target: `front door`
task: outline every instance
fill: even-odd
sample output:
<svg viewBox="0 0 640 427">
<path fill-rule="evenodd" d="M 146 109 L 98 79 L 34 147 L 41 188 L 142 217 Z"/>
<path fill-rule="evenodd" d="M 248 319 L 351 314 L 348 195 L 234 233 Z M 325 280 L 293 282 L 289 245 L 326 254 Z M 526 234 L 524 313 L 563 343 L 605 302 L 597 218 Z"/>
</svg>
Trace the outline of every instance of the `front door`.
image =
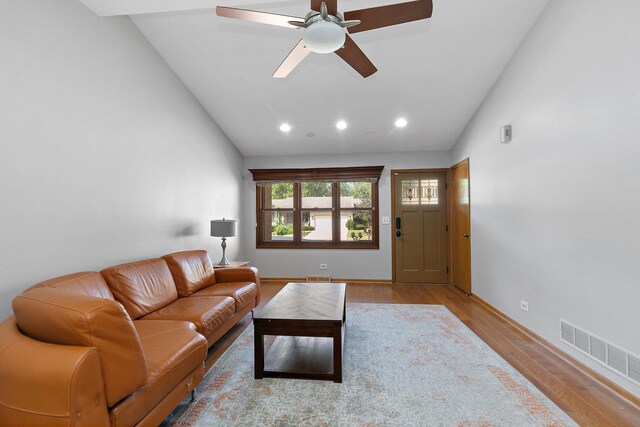
<svg viewBox="0 0 640 427">
<path fill-rule="evenodd" d="M 451 283 L 459 288 L 468 294 L 472 294 L 471 285 L 471 262 L 470 207 L 469 168 L 469 160 L 465 160 L 452 167 L 451 172 L 451 187 L 450 191 L 451 207 L 451 228 L 450 232 L 451 240 L 451 265 L 452 269 L 451 276 Z"/>
<path fill-rule="evenodd" d="M 395 281 L 401 283 L 447 283 L 447 228 L 446 195 L 445 188 L 446 176 L 445 172 L 394 172 L 394 216 L 392 224 L 395 247 L 395 261 L 394 265 Z"/>
</svg>

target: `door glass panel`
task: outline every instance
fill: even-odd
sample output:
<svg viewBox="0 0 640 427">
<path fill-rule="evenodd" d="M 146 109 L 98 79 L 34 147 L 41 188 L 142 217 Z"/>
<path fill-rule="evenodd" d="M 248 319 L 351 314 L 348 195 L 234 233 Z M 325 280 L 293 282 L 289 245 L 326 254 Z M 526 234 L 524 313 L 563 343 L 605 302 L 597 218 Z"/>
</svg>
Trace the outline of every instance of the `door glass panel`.
<svg viewBox="0 0 640 427">
<path fill-rule="evenodd" d="M 362 241 L 371 242 L 373 239 L 373 231 L 372 210 L 340 210 L 340 237 L 341 241 L 347 241 L 351 242 L 358 241 Z"/>
<path fill-rule="evenodd" d="M 293 209 L 293 183 L 288 183 L 284 182 L 282 183 L 272 183 L 264 185 L 264 199 L 263 208 L 268 209 Z"/>
<path fill-rule="evenodd" d="M 340 185 L 340 208 L 370 208 L 372 205 L 372 182 L 342 182 Z"/>
<path fill-rule="evenodd" d="M 312 211 L 302 211 L 302 241 L 332 241 L 332 210 L 314 210 Z"/>
<path fill-rule="evenodd" d="M 307 182 L 301 184 L 302 204 L 302 208 L 315 208 L 332 209 L 332 187 L 331 183 L 325 182 Z"/>
<path fill-rule="evenodd" d="M 438 205 L 438 180 L 420 180 L 421 188 L 421 194 L 420 201 L 422 205 Z"/>
<path fill-rule="evenodd" d="M 402 205 L 418 205 L 420 196 L 419 191 L 419 180 L 402 180 Z"/>
<path fill-rule="evenodd" d="M 271 211 L 265 212 L 265 218 L 264 225 L 265 223 L 264 238 L 265 241 L 293 241 L 293 210 L 289 211 Z"/>
<path fill-rule="evenodd" d="M 469 180 L 467 179 L 463 179 L 459 180 L 459 188 L 460 186 L 459 194 L 459 198 L 458 198 L 460 205 L 468 205 L 469 203 Z"/>
</svg>

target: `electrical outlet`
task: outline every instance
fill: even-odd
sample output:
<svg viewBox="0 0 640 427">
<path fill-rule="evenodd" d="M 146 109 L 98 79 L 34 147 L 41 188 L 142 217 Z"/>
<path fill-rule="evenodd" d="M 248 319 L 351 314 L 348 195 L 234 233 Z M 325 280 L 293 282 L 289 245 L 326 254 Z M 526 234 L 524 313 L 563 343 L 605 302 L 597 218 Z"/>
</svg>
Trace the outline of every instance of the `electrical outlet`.
<svg viewBox="0 0 640 427">
<path fill-rule="evenodd" d="M 328 265 L 326 264 L 320 264 L 320 269 L 322 270 L 326 270 L 328 269 Z"/>
<path fill-rule="evenodd" d="M 390 223 L 390 218 L 387 216 L 383 216 L 382 219 L 382 224 L 385 225 L 389 225 Z"/>
<path fill-rule="evenodd" d="M 520 308 L 524 311 L 528 312 L 529 310 L 529 306 L 527 301 L 521 300 L 520 303 Z"/>
</svg>

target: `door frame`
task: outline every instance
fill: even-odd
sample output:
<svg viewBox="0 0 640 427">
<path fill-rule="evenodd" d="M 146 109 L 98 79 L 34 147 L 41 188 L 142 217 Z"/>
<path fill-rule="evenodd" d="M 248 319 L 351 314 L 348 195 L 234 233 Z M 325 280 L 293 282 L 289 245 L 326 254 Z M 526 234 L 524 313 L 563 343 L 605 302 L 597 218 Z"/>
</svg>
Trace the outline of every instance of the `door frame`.
<svg viewBox="0 0 640 427">
<path fill-rule="evenodd" d="M 395 229 L 394 227 L 396 215 L 395 208 L 395 195 L 396 173 L 424 173 L 445 172 L 445 202 L 447 209 L 447 247 L 446 251 L 447 261 L 447 285 L 451 282 L 450 278 L 451 270 L 451 248 L 450 235 L 448 232 L 448 225 L 450 222 L 450 203 L 448 191 L 448 184 L 450 180 L 451 172 L 451 168 L 430 168 L 426 169 L 390 169 L 391 203 L 390 234 L 391 238 L 392 264 L 392 284 L 397 284 L 396 277 L 396 248 Z"/>
</svg>

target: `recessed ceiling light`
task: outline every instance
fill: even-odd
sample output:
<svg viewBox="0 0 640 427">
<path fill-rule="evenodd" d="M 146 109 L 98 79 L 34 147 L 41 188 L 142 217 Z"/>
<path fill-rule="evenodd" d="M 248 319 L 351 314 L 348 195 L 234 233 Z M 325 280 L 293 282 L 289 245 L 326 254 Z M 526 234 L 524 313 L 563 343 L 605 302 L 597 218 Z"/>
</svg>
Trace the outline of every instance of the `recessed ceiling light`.
<svg viewBox="0 0 640 427">
<path fill-rule="evenodd" d="M 282 132 L 289 132 L 291 130 L 291 126 L 288 124 L 287 123 L 283 123 L 279 128 Z"/>
<path fill-rule="evenodd" d="M 407 120 L 403 118 L 400 118 L 395 121 L 395 126 L 399 128 L 405 127 L 407 124 Z"/>
<path fill-rule="evenodd" d="M 341 120 L 336 123 L 336 128 L 340 130 L 343 130 L 347 128 L 347 124 L 346 121 L 342 120 Z"/>
</svg>

